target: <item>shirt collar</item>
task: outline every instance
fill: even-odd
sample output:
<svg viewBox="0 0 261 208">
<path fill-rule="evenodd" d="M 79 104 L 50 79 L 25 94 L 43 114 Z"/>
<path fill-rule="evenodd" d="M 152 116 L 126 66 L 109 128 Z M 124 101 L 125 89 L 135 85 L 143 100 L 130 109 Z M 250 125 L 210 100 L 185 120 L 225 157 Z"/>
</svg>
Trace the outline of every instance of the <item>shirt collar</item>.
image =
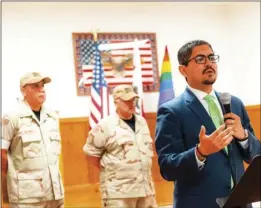
<svg viewBox="0 0 261 208">
<path fill-rule="evenodd" d="M 32 116 L 34 115 L 32 110 L 28 103 L 24 100 L 20 100 L 22 101 L 19 101 L 21 105 L 22 110 L 21 111 L 21 116 L 24 117 Z M 50 110 L 43 105 L 42 104 L 41 111 L 41 115 L 47 116 L 45 115 L 47 115 L 54 118 L 55 120 L 57 117 L 56 113 Z"/>
<path fill-rule="evenodd" d="M 204 100 L 204 97 L 207 95 L 209 95 L 206 93 L 197 89 L 193 88 L 192 87 L 188 85 L 188 87 L 193 93 L 200 101 Z M 217 98 L 215 92 L 215 91 L 213 88 L 212 90 L 209 94 L 210 95 L 212 95 L 216 100 Z"/>
</svg>

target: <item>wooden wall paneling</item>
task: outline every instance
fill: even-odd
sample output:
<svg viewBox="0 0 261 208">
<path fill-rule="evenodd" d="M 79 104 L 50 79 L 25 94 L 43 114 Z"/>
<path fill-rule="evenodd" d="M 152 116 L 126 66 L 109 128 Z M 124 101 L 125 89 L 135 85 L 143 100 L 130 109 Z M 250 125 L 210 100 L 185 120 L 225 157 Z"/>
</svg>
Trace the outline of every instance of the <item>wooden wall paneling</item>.
<svg viewBox="0 0 261 208">
<path fill-rule="evenodd" d="M 246 109 L 248 113 L 252 127 L 253 127 L 255 135 L 259 140 L 261 139 L 260 136 L 260 105 L 254 105 L 252 106 L 246 106 Z M 244 162 L 244 166 L 246 170 L 247 169 L 249 165 L 248 164 Z"/>
<path fill-rule="evenodd" d="M 246 109 L 250 118 L 250 121 L 254 130 L 255 134 L 257 137 L 257 138 L 261 139 L 260 136 L 261 138 L 260 131 L 260 123 L 261 115 L 260 111 L 261 105 L 254 105 L 252 106 L 247 106 Z"/>
<path fill-rule="evenodd" d="M 72 185 L 85 184 L 89 182 L 89 174 L 88 161 L 82 149 L 84 144 L 85 144 L 89 127 L 87 118 L 72 118 L 68 119 L 60 119 L 60 128 L 62 140 L 62 149 L 63 171 L 64 186 Z"/>
<path fill-rule="evenodd" d="M 153 143 L 154 156 L 152 166 L 152 172 L 153 180 L 156 181 L 162 181 L 164 180 L 161 175 L 160 172 L 160 170 L 158 164 L 158 159 L 157 154 L 155 148 L 155 138 L 154 138 L 156 127 L 156 113 L 146 113 L 144 116 L 146 120 L 149 127 L 151 136 L 154 142 Z"/>
<path fill-rule="evenodd" d="M 98 183 L 94 184 L 85 184 L 81 185 L 69 186 L 65 187 L 65 207 L 69 207 L 72 208 L 76 207 L 81 208 L 96 208 L 101 207 L 101 199 L 100 188 Z"/>
</svg>

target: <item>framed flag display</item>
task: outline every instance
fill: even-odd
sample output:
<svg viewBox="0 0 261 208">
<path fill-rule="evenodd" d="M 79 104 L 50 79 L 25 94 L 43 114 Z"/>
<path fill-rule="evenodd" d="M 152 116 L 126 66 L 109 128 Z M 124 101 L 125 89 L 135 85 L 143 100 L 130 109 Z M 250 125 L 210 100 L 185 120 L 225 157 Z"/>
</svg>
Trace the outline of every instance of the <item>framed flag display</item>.
<svg viewBox="0 0 261 208">
<path fill-rule="evenodd" d="M 128 84 L 132 85 L 135 78 L 134 47 L 138 47 L 140 59 L 141 76 L 142 82 L 143 92 L 159 92 L 159 77 L 157 53 L 156 40 L 156 33 L 97 33 L 97 42 L 94 41 L 94 35 L 91 33 L 72 33 L 75 67 L 77 95 L 80 96 L 90 95 L 92 82 L 95 75 L 93 72 L 95 65 L 95 51 L 95 45 L 98 46 L 101 59 L 101 67 L 103 68 L 105 80 L 107 83 L 109 93 L 113 88 L 113 87 L 119 84 Z M 138 41 L 139 45 L 135 45 Z"/>
</svg>

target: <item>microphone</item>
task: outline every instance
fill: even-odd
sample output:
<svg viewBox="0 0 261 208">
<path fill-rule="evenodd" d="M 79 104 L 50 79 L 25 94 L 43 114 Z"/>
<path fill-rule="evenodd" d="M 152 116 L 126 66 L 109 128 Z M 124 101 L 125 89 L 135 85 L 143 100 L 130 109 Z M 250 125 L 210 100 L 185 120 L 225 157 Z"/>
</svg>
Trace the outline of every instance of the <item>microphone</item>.
<svg viewBox="0 0 261 208">
<path fill-rule="evenodd" d="M 225 92 L 226 93 L 220 93 L 219 96 L 221 102 L 223 106 L 223 108 L 225 112 L 224 114 L 231 113 L 231 95 L 229 93 Z M 234 164 L 235 162 L 235 153 L 233 149 L 233 144 L 232 146 L 233 141 L 232 140 L 231 145 L 229 145 L 231 149 L 230 153 L 232 153 L 232 155 L 231 159 L 233 159 Z M 236 186 L 237 180 L 237 168 L 235 164 L 234 168 L 235 166 L 235 173 L 234 178 L 232 175 L 233 183 L 234 181 L 234 186 Z M 232 167 L 234 166 L 231 166 L 231 173 L 233 173 L 233 169 Z M 228 119 L 233 119 L 231 118 L 225 118 L 224 121 L 226 121 Z M 234 188 L 233 186 L 232 188 Z M 227 129 L 227 126 L 226 127 Z"/>
<path fill-rule="evenodd" d="M 231 113 L 231 95 L 229 93 L 225 92 L 224 93 L 220 93 L 220 96 L 219 97 L 221 102 L 223 106 L 223 108 L 225 112 L 224 114 Z M 232 118 L 227 118 L 224 120 L 230 119 Z"/>
</svg>

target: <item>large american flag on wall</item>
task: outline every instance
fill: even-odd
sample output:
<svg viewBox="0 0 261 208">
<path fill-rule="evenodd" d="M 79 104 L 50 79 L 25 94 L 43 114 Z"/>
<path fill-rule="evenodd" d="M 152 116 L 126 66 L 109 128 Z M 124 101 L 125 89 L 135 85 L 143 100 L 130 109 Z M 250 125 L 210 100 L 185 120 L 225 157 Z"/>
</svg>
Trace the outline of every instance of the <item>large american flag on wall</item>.
<svg viewBox="0 0 261 208">
<path fill-rule="evenodd" d="M 105 34 L 99 33 L 97 43 L 100 44 L 114 43 L 131 42 L 136 38 L 140 40 L 148 39 L 145 45 L 139 48 L 141 61 L 143 92 L 151 92 L 158 91 L 159 83 L 159 78 L 157 60 L 155 34 L 122 34 L 118 35 L 113 33 L 111 34 L 103 33 Z M 95 65 L 94 64 L 94 59 L 95 43 L 92 34 L 88 33 L 84 34 L 73 34 L 76 65 L 76 76 L 77 82 L 84 80 L 78 88 L 78 95 L 87 95 L 90 93 L 90 89 L 93 77 L 92 76 Z M 131 54 L 133 54 L 133 48 L 123 48 L 125 49 L 120 49 L 102 52 L 102 62 L 106 80 L 108 85 L 109 91 L 115 86 L 119 84 L 133 84 L 133 79 L 134 67 L 126 58 L 132 59 Z M 110 59 L 110 63 L 109 61 L 105 59 Z"/>
<path fill-rule="evenodd" d="M 101 63 L 101 59 L 100 52 L 98 49 L 98 44 L 96 43 L 93 45 L 93 49 L 94 67 L 92 71 L 91 90 L 91 98 L 90 115 L 89 119 L 90 127 L 93 128 L 100 120 L 108 115 L 109 115 L 109 96 L 106 82 L 102 64 Z"/>
<path fill-rule="evenodd" d="M 145 84 L 152 84 L 154 80 L 153 75 L 152 66 L 152 62 L 151 45 L 149 40 L 143 47 L 139 48 L 142 62 L 141 66 L 142 68 L 142 82 Z M 92 72 L 94 65 L 90 63 L 93 57 L 93 42 L 89 40 L 84 42 L 84 39 L 81 43 L 81 47 L 83 62 L 82 68 L 84 76 L 88 78 L 84 82 L 85 87 L 91 86 L 92 76 Z M 104 70 L 106 74 L 106 78 L 108 85 L 113 86 L 120 84 L 132 84 L 133 80 L 134 66 L 125 66 L 124 69 L 125 72 L 123 76 L 117 76 L 115 75 L 112 64 L 107 66 L 104 66 Z M 110 55 L 111 59 L 116 61 L 118 60 L 124 60 L 127 54 L 133 54 L 133 48 L 128 48 L 124 49 L 110 50 Z M 117 43 L 121 41 L 110 41 L 110 43 Z M 108 41 L 100 41 L 100 43 L 108 43 Z"/>
</svg>

